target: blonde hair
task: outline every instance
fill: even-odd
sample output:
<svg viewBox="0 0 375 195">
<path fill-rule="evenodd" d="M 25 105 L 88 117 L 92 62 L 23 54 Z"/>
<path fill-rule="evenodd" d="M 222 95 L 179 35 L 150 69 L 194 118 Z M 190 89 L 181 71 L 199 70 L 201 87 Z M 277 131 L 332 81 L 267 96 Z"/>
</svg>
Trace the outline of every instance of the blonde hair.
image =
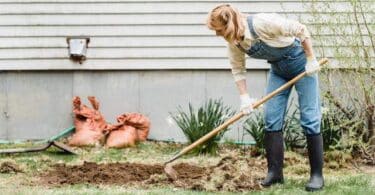
<svg viewBox="0 0 375 195">
<path fill-rule="evenodd" d="M 240 42 L 244 34 L 244 26 L 242 25 L 241 14 L 237 9 L 233 7 L 229 4 L 220 4 L 210 11 L 207 18 L 206 24 L 209 29 L 217 31 L 219 30 L 223 32 L 223 36 L 228 43 Z"/>
</svg>

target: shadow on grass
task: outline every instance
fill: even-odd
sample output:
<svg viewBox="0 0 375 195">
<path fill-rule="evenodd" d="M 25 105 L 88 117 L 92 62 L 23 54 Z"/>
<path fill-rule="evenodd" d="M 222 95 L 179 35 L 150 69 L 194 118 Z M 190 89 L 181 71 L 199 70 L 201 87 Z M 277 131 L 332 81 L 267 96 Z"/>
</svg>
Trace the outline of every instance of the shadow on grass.
<svg viewBox="0 0 375 195">
<path fill-rule="evenodd" d="M 327 194 L 348 195 L 371 194 L 375 194 L 375 187 L 372 182 L 375 178 L 368 175 L 360 174 L 356 174 L 358 175 L 346 176 L 339 175 L 335 176 L 331 175 L 325 179 L 325 185 L 324 189 L 320 191 L 314 192 L 314 194 Z M 302 180 L 290 179 L 287 178 L 286 182 L 282 185 L 277 185 L 259 192 L 254 192 L 250 194 L 296 194 L 300 195 L 307 194 L 311 194 L 311 192 L 307 192 L 304 190 L 306 181 L 307 183 L 308 177 Z"/>
<path fill-rule="evenodd" d="M 16 189 L 12 189 L 12 194 L 79 194 L 162 194 L 164 195 L 171 194 L 175 195 L 178 194 L 235 194 L 228 192 L 208 192 L 185 190 L 174 188 L 166 188 L 161 186 L 157 187 L 151 187 L 148 189 L 140 189 L 136 187 L 108 186 L 99 186 L 80 184 L 79 185 L 65 186 L 57 188 L 33 187 L 28 187 L 24 186 Z M 335 177 L 331 176 L 326 179 L 325 189 L 314 193 L 313 194 L 353 195 L 366 194 L 375 194 L 375 189 L 372 183 L 373 177 L 368 175 L 358 174 L 357 175 L 347 176 L 339 176 Z M 303 195 L 312 193 L 304 191 L 304 186 L 307 178 L 303 180 L 287 179 L 284 185 L 277 185 L 270 188 L 267 188 L 261 191 L 251 192 L 246 192 L 243 194 L 271 194 L 275 195 L 282 194 L 294 194 Z M 1 189 L 2 194 L 7 192 L 7 189 Z"/>
</svg>

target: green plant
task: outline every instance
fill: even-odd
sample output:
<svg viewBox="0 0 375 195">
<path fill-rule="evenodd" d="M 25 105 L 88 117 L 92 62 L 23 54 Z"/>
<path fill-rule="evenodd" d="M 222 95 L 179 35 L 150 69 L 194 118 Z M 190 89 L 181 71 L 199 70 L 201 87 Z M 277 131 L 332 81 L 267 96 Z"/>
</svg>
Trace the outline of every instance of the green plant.
<svg viewBox="0 0 375 195">
<path fill-rule="evenodd" d="M 320 131 L 321 131 L 323 138 L 323 145 L 325 151 L 330 150 L 342 150 L 348 148 L 349 144 L 347 141 L 348 136 L 345 137 L 344 130 L 347 129 L 354 128 L 355 120 L 351 119 L 354 115 L 353 111 L 349 108 L 345 108 L 344 110 L 338 108 L 332 104 L 328 104 L 328 107 L 324 107 L 322 110 L 322 115 Z M 302 148 L 306 146 L 306 141 L 305 137 L 304 132 L 300 125 L 298 108 L 294 110 L 287 111 L 287 115 L 284 124 L 283 128 L 284 134 L 284 140 L 287 151 L 294 148 Z"/>
<path fill-rule="evenodd" d="M 255 141 L 256 142 L 255 147 L 256 151 L 261 153 L 264 154 L 264 149 L 265 151 L 264 144 L 264 137 L 265 133 L 264 128 L 265 130 L 265 125 L 262 112 L 256 111 L 258 112 L 254 112 L 251 117 L 248 118 L 244 123 L 243 127 L 246 132 L 250 134 Z"/>
<path fill-rule="evenodd" d="M 306 140 L 303 132 L 304 132 L 300 125 L 300 121 L 298 115 L 299 115 L 298 108 L 296 108 L 293 110 L 289 109 L 292 107 L 290 103 L 286 111 L 286 116 L 284 122 L 283 128 L 284 142 L 286 150 L 291 150 L 294 148 L 302 148 L 306 146 Z"/>
<path fill-rule="evenodd" d="M 211 131 L 215 128 L 222 124 L 228 119 L 236 113 L 229 107 L 224 105 L 221 99 L 215 100 L 210 99 L 196 111 L 195 110 L 190 102 L 189 105 L 189 111 L 185 112 L 179 105 L 178 109 L 177 114 L 171 114 L 173 119 L 183 132 L 186 137 L 191 144 Z M 193 153 L 203 154 L 206 153 L 215 154 L 218 148 L 218 144 L 224 133 L 229 129 L 227 128 L 218 133 L 219 134 L 214 137 L 210 139 L 203 144 L 197 147 L 193 151 Z"/>
<path fill-rule="evenodd" d="M 329 107 L 324 107 L 322 111 L 321 130 L 323 137 L 323 142 L 324 150 L 332 150 L 343 149 L 343 147 L 340 143 L 343 137 L 342 138 L 343 134 L 342 122 L 344 122 L 344 118 L 343 113 L 331 106 Z"/>
<path fill-rule="evenodd" d="M 316 54 L 321 57 L 330 57 L 332 63 L 337 67 L 324 70 L 321 75 L 323 90 L 327 96 L 322 100 L 330 103 L 329 108 L 333 108 L 343 113 L 344 117 L 337 121 L 333 121 L 328 118 L 323 122 L 327 127 L 331 126 L 336 128 L 326 128 L 322 131 L 333 135 L 328 135 L 329 142 L 334 143 L 341 130 L 341 141 L 337 142 L 338 146 L 346 145 L 344 148 L 354 153 L 361 153 L 363 158 L 368 160 L 370 163 L 375 164 L 375 155 L 368 155 L 375 153 L 375 89 L 374 85 L 375 79 L 375 62 L 374 64 L 375 44 L 373 22 L 372 15 L 375 5 L 372 1 L 352 0 L 345 2 L 347 11 L 343 14 L 336 5 L 336 2 L 324 2 L 315 1 L 305 1 L 304 6 L 311 11 L 311 18 L 305 22 L 312 24 L 308 27 L 313 36 Z M 327 36 L 327 34 L 332 34 L 336 36 Z M 332 124 L 333 123 L 342 123 L 340 124 Z"/>
<path fill-rule="evenodd" d="M 284 143 L 287 150 L 290 150 L 294 148 L 299 148 L 304 147 L 305 143 L 305 137 L 299 123 L 299 118 L 297 117 L 298 113 L 298 109 L 291 110 L 289 109 L 293 106 L 289 105 L 286 111 L 287 115 L 286 115 L 282 129 L 284 138 Z M 264 140 L 263 142 L 264 136 L 265 124 L 263 116 L 263 113 L 258 111 L 253 113 L 252 116 L 245 121 L 243 127 L 247 133 L 248 133 L 252 136 L 256 143 L 256 148 L 260 151 L 258 152 L 264 153 Z"/>
<path fill-rule="evenodd" d="M 358 137 L 363 137 L 363 132 L 364 124 L 363 120 L 358 120 L 355 112 L 352 108 L 343 106 L 338 102 L 334 98 L 329 92 L 324 94 L 324 99 L 327 107 L 323 108 L 321 124 L 321 132 L 323 136 L 323 140 L 324 150 L 345 150 L 351 153 L 353 148 L 360 150 L 368 161 L 373 161 L 371 153 L 370 154 L 371 145 L 358 142 Z M 298 108 L 291 110 L 292 106 L 289 105 L 286 112 L 286 115 L 283 127 L 284 142 L 286 150 L 291 150 L 295 148 L 304 148 L 306 145 L 306 141 L 303 129 L 301 128 L 300 124 Z M 251 117 L 245 121 L 244 126 L 245 131 L 251 135 L 256 142 L 257 149 L 262 153 L 264 152 L 264 144 L 263 142 L 265 125 L 262 112 L 255 112 L 253 117 Z"/>
</svg>

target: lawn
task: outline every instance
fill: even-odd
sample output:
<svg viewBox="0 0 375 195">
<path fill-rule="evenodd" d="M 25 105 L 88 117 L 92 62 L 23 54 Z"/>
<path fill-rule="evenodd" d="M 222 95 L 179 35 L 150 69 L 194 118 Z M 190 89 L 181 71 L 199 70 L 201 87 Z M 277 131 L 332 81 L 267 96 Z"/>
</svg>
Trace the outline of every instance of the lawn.
<svg viewBox="0 0 375 195">
<path fill-rule="evenodd" d="M 128 184 L 122 185 L 94 184 L 80 183 L 72 185 L 59 185 L 51 186 L 41 182 L 40 175 L 53 170 L 52 166 L 58 163 L 63 163 L 68 166 L 73 165 L 80 165 L 86 162 L 95 162 L 100 164 L 121 162 L 124 163 L 160 164 L 167 160 L 180 150 L 184 146 L 179 144 L 171 144 L 160 142 L 145 142 L 137 145 L 137 148 L 117 149 L 107 149 L 100 147 L 77 149 L 79 156 L 65 155 L 57 152 L 54 148 L 44 152 L 7 155 L 1 155 L 0 164 L 7 162 L 15 165 L 19 172 L 15 173 L 6 169 L 1 169 L 0 180 L 0 190 L 1 194 L 107 194 L 217 194 L 218 192 L 210 192 L 177 187 L 172 185 L 165 185 L 162 183 L 156 183 L 148 185 Z M 362 165 L 354 166 L 350 164 L 340 167 L 328 168 L 328 163 L 324 170 L 326 182 L 325 189 L 315 194 L 375 194 L 375 168 Z M 306 158 L 297 153 L 287 152 L 286 157 L 285 173 L 286 181 L 285 185 L 278 185 L 270 188 L 250 191 L 244 191 L 244 193 L 255 194 L 309 194 L 304 189 L 304 185 L 308 178 L 309 167 Z M 255 162 L 257 166 L 254 166 L 254 172 L 260 172 L 261 176 L 264 176 L 263 168 L 265 167 L 265 159 L 261 157 L 250 157 L 249 153 L 249 149 L 237 146 L 229 145 L 223 145 L 220 150 L 220 155 L 216 156 L 198 156 L 186 155 L 174 163 L 187 163 L 199 166 L 214 166 L 226 156 L 235 156 L 242 160 L 234 161 L 236 166 L 242 166 L 241 163 L 250 161 Z M 26 144 L 0 145 L 1 148 L 22 147 L 30 147 L 32 144 Z M 234 193 L 221 190 L 220 193 L 230 194 Z"/>
</svg>

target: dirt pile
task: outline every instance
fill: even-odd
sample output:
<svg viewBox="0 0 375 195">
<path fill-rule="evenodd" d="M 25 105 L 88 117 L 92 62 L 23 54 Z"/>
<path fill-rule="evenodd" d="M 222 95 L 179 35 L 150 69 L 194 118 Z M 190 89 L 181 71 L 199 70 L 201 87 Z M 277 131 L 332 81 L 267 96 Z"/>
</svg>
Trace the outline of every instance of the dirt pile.
<svg viewBox="0 0 375 195">
<path fill-rule="evenodd" d="M 4 173 L 7 174 L 12 173 L 16 173 L 23 172 L 19 167 L 17 164 L 10 162 L 3 162 L 2 164 L 1 162 L 0 169 L 0 173 Z"/>
<path fill-rule="evenodd" d="M 85 161 L 83 165 L 66 166 L 65 164 L 55 164 L 52 171 L 42 175 L 43 182 L 54 185 L 69 184 L 89 183 L 94 184 L 115 184 L 120 185 L 125 184 L 130 182 L 141 181 L 148 179 L 151 175 L 163 173 L 163 167 L 160 165 L 148 165 L 132 163 L 119 163 L 99 164 Z"/>
<path fill-rule="evenodd" d="M 254 190 L 260 190 L 261 188 L 259 183 L 264 173 L 264 167 L 262 162 L 255 159 L 238 158 L 229 157 L 225 157 L 216 165 L 208 168 L 206 171 L 206 174 L 197 181 L 193 181 L 191 186 L 188 181 L 184 181 L 184 185 L 180 186 L 180 187 L 192 189 L 211 191 L 230 191 L 234 192 Z"/>
<path fill-rule="evenodd" d="M 159 164 L 153 165 L 149 165 L 133 163 L 119 163 L 99 164 L 86 162 L 82 165 L 68 166 L 64 164 L 56 164 L 51 171 L 41 175 L 41 181 L 45 184 L 51 185 L 76 184 L 82 183 L 97 184 L 122 185 L 136 185 L 144 187 L 148 187 L 154 185 L 164 185 L 177 187 L 187 189 L 211 191 L 230 191 L 237 192 L 242 191 L 257 190 L 262 189 L 258 182 L 264 176 L 265 162 L 254 159 L 224 157 L 217 165 L 204 167 L 183 163 L 177 164 L 172 167 L 178 172 L 178 180 L 170 180 L 164 173 L 163 166 Z"/>
</svg>

